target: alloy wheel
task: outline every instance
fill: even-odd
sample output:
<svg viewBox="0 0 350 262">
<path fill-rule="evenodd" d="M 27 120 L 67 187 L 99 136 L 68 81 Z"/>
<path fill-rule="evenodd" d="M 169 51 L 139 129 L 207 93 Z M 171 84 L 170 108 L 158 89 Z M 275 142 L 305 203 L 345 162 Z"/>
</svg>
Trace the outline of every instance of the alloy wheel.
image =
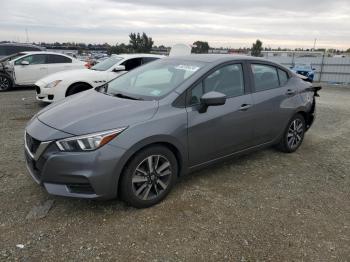
<svg viewBox="0 0 350 262">
<path fill-rule="evenodd" d="M 171 164 L 169 160 L 165 157 L 161 155 L 150 155 L 142 161 L 137 167 L 134 172 L 132 176 L 132 185 L 133 191 L 136 197 L 142 200 L 151 200 L 156 198 L 160 196 L 167 188 L 169 186 L 172 173 Z"/>
<path fill-rule="evenodd" d="M 2 90 L 3 91 L 8 89 L 10 85 L 10 82 L 8 78 L 6 77 L 0 76 L 0 90 Z"/>
<path fill-rule="evenodd" d="M 287 136 L 287 140 L 288 146 L 292 149 L 293 149 L 297 148 L 300 144 L 303 138 L 304 132 L 303 122 L 299 119 L 297 118 L 292 121 L 288 130 Z"/>
</svg>

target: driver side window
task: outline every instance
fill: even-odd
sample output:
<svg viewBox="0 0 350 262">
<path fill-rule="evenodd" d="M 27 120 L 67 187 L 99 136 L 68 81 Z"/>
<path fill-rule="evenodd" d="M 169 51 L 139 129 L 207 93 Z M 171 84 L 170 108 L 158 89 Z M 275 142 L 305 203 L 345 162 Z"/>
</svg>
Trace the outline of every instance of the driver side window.
<svg viewBox="0 0 350 262">
<path fill-rule="evenodd" d="M 43 64 L 47 63 L 46 62 L 46 55 L 42 54 L 39 54 L 35 55 L 29 55 L 20 59 L 15 62 L 15 65 L 19 65 L 23 62 L 21 61 L 25 61 L 29 62 L 30 65 Z"/>
<path fill-rule="evenodd" d="M 194 105 L 199 103 L 202 95 L 209 92 L 213 91 L 222 93 L 229 97 L 234 97 L 244 95 L 244 90 L 243 69 L 241 64 L 231 64 L 223 66 L 212 73 L 208 76 L 202 81 L 193 88 L 190 93 L 190 105 Z"/>
</svg>

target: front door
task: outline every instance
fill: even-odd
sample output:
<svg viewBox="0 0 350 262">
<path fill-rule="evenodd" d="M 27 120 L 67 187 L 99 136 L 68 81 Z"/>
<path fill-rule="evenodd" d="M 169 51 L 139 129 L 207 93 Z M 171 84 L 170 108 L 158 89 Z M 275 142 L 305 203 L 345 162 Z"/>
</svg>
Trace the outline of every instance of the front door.
<svg viewBox="0 0 350 262">
<path fill-rule="evenodd" d="M 16 84 L 21 85 L 32 85 L 38 80 L 44 77 L 48 74 L 48 70 L 46 60 L 46 55 L 44 54 L 35 54 L 33 55 L 29 55 L 19 59 L 14 62 L 15 82 Z M 28 64 L 22 64 L 23 60 L 24 61 L 28 62 Z"/>
<path fill-rule="evenodd" d="M 189 92 L 190 100 L 187 108 L 188 116 L 188 137 L 189 159 L 190 165 L 194 166 L 225 156 L 252 146 L 253 128 L 253 115 L 252 113 L 253 103 L 251 94 L 247 94 L 245 84 L 242 64 L 229 64 L 221 67 L 213 72 L 191 90 Z M 206 112 L 200 113 L 200 97 L 205 93 L 213 91 L 222 93 L 226 95 L 227 99 L 225 104 L 221 106 L 214 106 L 208 107 Z"/>
</svg>

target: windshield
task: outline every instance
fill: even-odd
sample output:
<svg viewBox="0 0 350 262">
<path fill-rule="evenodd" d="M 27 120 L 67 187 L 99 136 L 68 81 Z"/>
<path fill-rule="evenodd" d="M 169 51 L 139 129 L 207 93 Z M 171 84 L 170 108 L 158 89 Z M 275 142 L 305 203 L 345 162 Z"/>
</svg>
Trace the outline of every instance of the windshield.
<svg viewBox="0 0 350 262">
<path fill-rule="evenodd" d="M 113 66 L 118 62 L 122 60 L 123 58 L 115 56 L 111 56 L 111 57 L 99 63 L 92 67 L 90 68 L 93 70 L 101 71 L 105 71 L 112 67 Z"/>
<path fill-rule="evenodd" d="M 1 58 L 0 61 L 1 62 L 11 61 L 15 59 L 24 55 L 26 54 L 24 53 L 15 53 L 17 54 L 12 54 L 12 55 Z"/>
<path fill-rule="evenodd" d="M 205 63 L 194 61 L 188 61 L 172 59 L 161 59 L 135 69 L 119 77 L 108 83 L 107 90 L 108 94 L 119 96 L 122 95 L 140 99 L 153 100 L 166 94 L 171 91 L 205 65 Z"/>
<path fill-rule="evenodd" d="M 309 70 L 313 69 L 311 67 L 311 65 L 303 64 L 297 64 L 293 67 L 297 70 Z"/>
</svg>

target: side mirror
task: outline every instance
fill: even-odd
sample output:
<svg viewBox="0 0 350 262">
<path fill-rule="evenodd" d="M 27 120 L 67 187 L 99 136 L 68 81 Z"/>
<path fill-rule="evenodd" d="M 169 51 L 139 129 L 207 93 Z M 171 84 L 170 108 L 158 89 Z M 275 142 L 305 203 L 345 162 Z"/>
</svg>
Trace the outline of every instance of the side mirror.
<svg viewBox="0 0 350 262">
<path fill-rule="evenodd" d="M 316 68 L 312 68 L 313 71 L 316 71 Z"/>
<path fill-rule="evenodd" d="M 226 101 L 226 95 L 222 93 L 213 91 L 212 91 L 203 95 L 200 99 L 201 103 L 201 107 L 199 111 L 201 113 L 202 113 L 206 112 L 208 107 L 211 106 L 217 106 L 224 105 Z"/>
<path fill-rule="evenodd" d="M 26 66 L 24 65 L 29 65 L 29 62 L 24 60 L 23 62 L 22 60 L 20 64 Z"/>
<path fill-rule="evenodd" d="M 127 70 L 126 69 L 124 65 L 119 65 L 115 66 L 115 68 L 111 71 L 115 72 L 119 72 Z"/>
</svg>

